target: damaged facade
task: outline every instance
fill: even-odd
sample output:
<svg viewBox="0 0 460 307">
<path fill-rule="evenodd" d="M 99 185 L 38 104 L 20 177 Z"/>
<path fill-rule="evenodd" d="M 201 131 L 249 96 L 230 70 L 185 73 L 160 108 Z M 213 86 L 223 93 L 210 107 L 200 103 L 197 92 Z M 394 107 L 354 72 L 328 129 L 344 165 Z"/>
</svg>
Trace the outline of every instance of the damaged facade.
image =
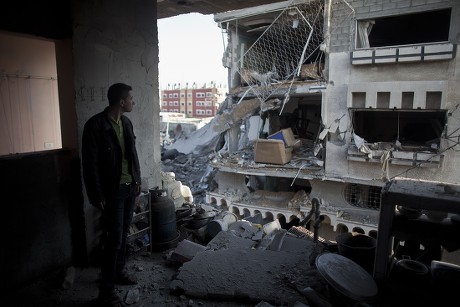
<svg viewBox="0 0 460 307">
<path fill-rule="evenodd" d="M 228 42 L 223 58 L 223 65 L 229 69 L 229 95 L 215 118 L 200 135 L 200 147 L 187 146 L 186 140 L 177 142 L 170 147 L 185 153 L 215 150 L 210 163 L 217 171 L 217 189 L 207 192 L 207 202 L 222 207 L 242 218 L 260 213 L 267 220 L 279 219 L 282 224 L 303 220 L 313 209 L 311 199 L 318 199 L 321 215 L 324 219 L 320 231 L 321 236 L 332 239 L 332 232 L 358 231 L 375 237 L 378 224 L 381 190 L 388 181 L 397 177 L 453 183 L 459 183 L 459 174 L 455 170 L 460 161 L 458 151 L 459 112 L 457 108 L 460 96 L 457 49 L 460 17 L 459 4 L 454 1 L 439 1 L 435 3 L 396 1 L 385 3 L 340 0 L 336 1 L 289 1 L 215 14 L 214 19 L 227 34 Z"/>
<path fill-rule="evenodd" d="M 457 102 L 459 98 L 457 58 L 459 7 L 458 1 L 411 1 L 393 1 L 389 4 L 366 1 L 339 1 L 293 2 L 215 15 L 230 35 L 224 63 L 230 68 L 231 92 L 212 125 L 196 134 L 202 146 L 190 146 L 183 140 L 174 143 L 185 153 L 197 151 L 204 161 L 209 157 L 203 151 L 213 148 L 212 164 L 219 172 L 217 189 L 207 179 L 199 182 L 200 191 L 209 190 L 208 199 L 241 215 L 249 215 L 258 211 L 268 218 L 299 219 L 310 211 L 309 199 L 321 199 L 320 210 L 329 225 L 354 225 L 349 218 L 351 210 L 362 213 L 365 221 L 378 211 L 349 205 L 345 200 L 355 203 L 367 191 L 379 190 L 383 183 L 381 166 L 387 165 L 388 177 L 402 176 L 458 183 L 456 142 L 458 123 Z M 48 82 L 58 83 L 61 149 L 5 155 L 1 160 L 3 195 L 7 196 L 4 230 L 6 241 L 2 254 L 1 283 L 2 294 L 39 278 L 50 272 L 73 265 L 86 266 L 99 242 L 100 232 L 96 224 L 98 213 L 85 198 L 80 171 L 80 137 L 85 119 L 107 106 L 105 88 L 115 80 L 124 80 L 135 87 L 137 105 L 131 115 L 135 124 L 145 189 L 161 185 L 160 156 L 157 29 L 155 20 L 195 10 L 207 14 L 272 2 L 267 0 L 251 1 L 193 1 L 193 5 L 183 5 L 185 1 L 143 1 L 128 2 L 119 0 L 90 2 L 80 0 L 37 3 L 29 0 L 9 2 L 9 11 L 0 22 L 1 30 L 22 38 L 53 42 L 57 69 Z M 443 123 L 439 112 L 446 115 L 439 142 L 428 142 L 429 152 L 417 152 L 409 158 L 393 156 L 406 151 L 394 149 L 388 157 L 386 141 L 395 133 L 387 132 L 390 120 L 396 117 L 408 123 L 426 112 L 422 125 L 429 119 L 431 127 Z M 254 163 L 254 143 L 288 128 L 295 134 L 295 147 L 284 149 L 274 142 L 290 161 L 285 164 Z M 392 34 L 402 40 L 381 46 L 390 39 L 378 31 L 380 20 L 388 30 L 392 22 L 409 15 L 432 23 L 423 33 L 430 41 L 408 41 L 402 37 Z M 6 56 L 2 82 L 19 77 L 23 85 L 42 81 L 43 74 L 35 71 L 40 65 L 26 65 L 29 61 L 14 61 L 21 54 L 13 51 Z M 279 23 L 302 29 L 319 29 L 318 34 L 305 31 L 298 37 L 282 28 L 267 42 L 258 39 L 275 20 Z M 27 60 L 40 60 L 36 47 L 26 44 L 20 49 L 32 54 Z M 357 22 L 368 32 L 369 48 L 364 45 L 366 36 L 356 37 Z M 371 123 L 377 125 L 371 115 L 383 122 L 383 114 L 387 116 L 382 129 L 364 129 Z M 248 22 L 245 26 L 242 21 L 256 15 L 269 17 L 269 21 Z M 433 158 L 416 167 L 421 156 L 434 152 Z M 406 146 L 402 137 L 391 139 L 392 146 Z M 363 224 L 360 218 L 356 225 L 366 232 L 374 223 Z M 55 91 L 43 94 L 41 101 L 50 101 Z M 427 141 L 440 133 L 438 129 L 427 133 Z M 23 101 L 33 101 L 37 107 L 37 95 L 31 95 Z M 281 48 L 296 52 L 283 55 L 276 53 Z M 443 38 L 426 35 L 431 28 Z M 408 18 L 420 30 L 420 19 Z M 285 11 L 286 5 L 298 5 L 297 9 Z M 38 144 L 50 150 L 49 140 Z M 195 172 L 193 161 L 183 162 Z M 385 165 L 378 161 L 380 156 L 387 156 Z M 371 207 L 377 202 L 362 197 Z M 258 42 L 264 45 L 259 49 L 250 47 Z M 406 138 L 420 135 L 404 132 Z M 293 46 L 283 43 L 295 38 Z M 355 139 L 366 145 L 356 147 Z M 255 199 L 263 199 L 264 203 L 256 205 Z M 13 44 L 3 44 L 2 52 Z M 18 102 L 12 98 L 12 106 L 18 107 Z M 369 136 L 370 131 L 385 134 Z M 10 87 L 12 94 L 20 87 Z M 405 26 L 397 27 L 400 35 Z M 428 112 L 435 114 L 433 123 Z M 17 122 L 8 118 L 5 123 Z"/>
</svg>

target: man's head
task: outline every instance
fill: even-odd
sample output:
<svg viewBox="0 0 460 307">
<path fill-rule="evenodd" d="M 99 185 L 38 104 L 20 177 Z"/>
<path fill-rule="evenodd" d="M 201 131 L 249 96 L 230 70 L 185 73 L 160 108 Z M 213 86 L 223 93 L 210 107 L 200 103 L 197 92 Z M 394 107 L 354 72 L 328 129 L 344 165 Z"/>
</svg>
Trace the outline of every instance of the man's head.
<svg viewBox="0 0 460 307">
<path fill-rule="evenodd" d="M 128 85 L 121 83 L 116 83 L 111 85 L 108 90 L 107 97 L 109 101 L 109 106 L 120 106 L 126 112 L 130 112 L 134 103 L 132 93 L 132 87 Z"/>
</svg>

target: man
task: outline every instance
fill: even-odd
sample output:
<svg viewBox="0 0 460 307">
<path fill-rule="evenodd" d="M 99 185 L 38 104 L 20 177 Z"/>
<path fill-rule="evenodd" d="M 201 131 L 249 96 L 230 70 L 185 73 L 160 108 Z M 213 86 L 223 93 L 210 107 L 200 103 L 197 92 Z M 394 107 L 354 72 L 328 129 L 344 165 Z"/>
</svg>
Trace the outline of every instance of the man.
<svg viewBox="0 0 460 307">
<path fill-rule="evenodd" d="M 101 263 L 101 282 L 99 286 L 99 296 L 98 301 L 104 305 L 113 306 L 123 306 L 123 302 L 115 291 L 115 284 L 136 284 L 137 280 L 124 269 L 126 258 L 126 239 L 132 219 L 136 196 L 140 194 L 141 189 L 140 168 L 132 122 L 123 113 L 132 111 L 135 104 L 132 93 L 132 87 L 122 83 L 117 83 L 110 86 L 107 94 L 109 105 L 101 112 L 91 117 L 84 126 L 82 142 L 82 158 L 83 176 L 89 201 L 92 205 L 101 210 L 101 222 L 104 240 Z"/>
</svg>

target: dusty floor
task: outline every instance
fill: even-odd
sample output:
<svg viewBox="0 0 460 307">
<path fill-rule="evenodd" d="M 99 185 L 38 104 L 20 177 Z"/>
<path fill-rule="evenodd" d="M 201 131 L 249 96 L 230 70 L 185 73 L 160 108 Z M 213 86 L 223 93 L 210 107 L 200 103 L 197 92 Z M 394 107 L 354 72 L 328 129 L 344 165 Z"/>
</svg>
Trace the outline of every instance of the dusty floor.
<svg viewBox="0 0 460 307">
<path fill-rule="evenodd" d="M 254 306 L 254 304 L 248 304 L 241 302 L 207 300 L 192 298 L 170 292 L 170 284 L 178 270 L 178 267 L 166 259 L 168 251 L 156 253 L 144 253 L 130 257 L 127 267 L 130 271 L 135 273 L 139 280 L 138 285 L 130 286 L 117 286 L 117 291 L 126 302 L 137 297 L 139 301 L 125 305 L 136 307 L 174 306 L 178 307 L 187 306 L 210 306 L 237 307 Z M 85 268 L 76 268 L 73 285 L 68 290 L 62 289 L 62 274 L 56 274 L 38 282 L 34 283 L 7 297 L 2 298 L 1 306 L 42 307 L 58 307 L 97 306 L 95 302 L 97 295 L 97 281 L 99 277 L 99 271 L 97 267 L 92 266 Z"/>
<path fill-rule="evenodd" d="M 193 306 L 226 307 L 272 307 L 272 305 L 263 301 L 236 300 L 237 295 L 226 299 L 205 299 L 201 296 L 192 297 L 188 293 L 202 289 L 203 285 L 209 289 L 222 286 L 228 289 L 239 289 L 240 295 L 243 291 L 240 286 L 233 284 L 241 275 L 241 285 L 248 281 L 248 276 L 261 276 L 264 280 L 259 283 L 255 282 L 257 290 L 276 289 L 276 297 L 282 293 L 281 283 L 286 279 L 296 281 L 289 276 L 298 276 L 298 285 L 309 285 L 318 290 L 320 285 L 313 286 L 315 280 L 322 283 L 322 279 L 317 279 L 317 274 L 311 275 L 312 271 L 291 273 L 286 264 L 282 266 L 286 272 L 281 274 L 264 266 L 262 261 L 247 259 L 243 261 L 254 271 L 250 272 L 236 270 L 230 274 L 228 270 L 220 273 L 216 266 L 231 267 L 231 259 L 225 260 L 226 256 L 233 258 L 233 262 L 243 258 L 229 253 L 223 258 L 215 259 L 206 265 L 209 258 L 201 259 L 201 266 L 204 270 L 199 274 L 193 269 L 185 269 L 186 263 L 182 265 L 170 260 L 172 249 L 161 252 L 143 252 L 131 256 L 127 264 L 127 269 L 138 277 L 139 283 L 133 286 L 117 286 L 117 291 L 124 301 L 126 306 L 141 307 L 180 307 Z M 83 268 L 76 268 L 73 282 L 67 290 L 63 288 L 63 273 L 57 273 L 0 298 L 0 306 L 29 307 L 96 307 L 97 289 L 97 283 L 99 276 L 99 269 L 94 266 Z M 448 296 L 438 296 L 436 292 L 410 287 L 399 282 L 401 289 L 396 288 L 395 297 L 382 297 L 372 305 L 360 303 L 360 305 L 338 302 L 332 304 L 323 301 L 319 303 L 306 305 L 297 299 L 295 304 L 283 304 L 276 307 L 303 307 L 308 306 L 315 307 L 372 307 L 439 306 L 452 306 L 448 301 L 438 304 L 440 299 Z M 171 286 L 183 272 L 194 272 L 197 279 L 195 284 L 194 277 L 182 278 L 186 295 L 172 292 Z M 226 282 L 211 283 L 209 276 L 221 276 Z M 273 296 L 264 294 L 259 297 L 256 292 L 256 298 Z M 197 259 L 202 257 L 197 257 L 190 261 L 195 263 Z M 269 262 L 274 261 L 268 253 Z M 215 273 L 206 274 L 210 270 Z M 421 293 L 426 293 L 423 299 Z M 287 295 L 292 298 L 292 293 Z"/>
</svg>

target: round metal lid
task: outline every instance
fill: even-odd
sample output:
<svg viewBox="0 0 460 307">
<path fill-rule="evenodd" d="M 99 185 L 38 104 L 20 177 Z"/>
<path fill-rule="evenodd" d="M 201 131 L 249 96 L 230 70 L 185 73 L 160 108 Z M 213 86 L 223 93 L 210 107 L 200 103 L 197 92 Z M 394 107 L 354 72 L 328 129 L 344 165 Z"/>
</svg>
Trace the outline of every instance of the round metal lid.
<svg viewBox="0 0 460 307">
<path fill-rule="evenodd" d="M 319 255 L 316 259 L 316 265 L 318 270 L 325 280 L 336 290 L 346 296 L 356 301 L 368 302 L 374 300 L 378 293 L 378 288 L 371 275 L 355 262 L 341 255 L 333 253 L 326 253 Z"/>
</svg>

